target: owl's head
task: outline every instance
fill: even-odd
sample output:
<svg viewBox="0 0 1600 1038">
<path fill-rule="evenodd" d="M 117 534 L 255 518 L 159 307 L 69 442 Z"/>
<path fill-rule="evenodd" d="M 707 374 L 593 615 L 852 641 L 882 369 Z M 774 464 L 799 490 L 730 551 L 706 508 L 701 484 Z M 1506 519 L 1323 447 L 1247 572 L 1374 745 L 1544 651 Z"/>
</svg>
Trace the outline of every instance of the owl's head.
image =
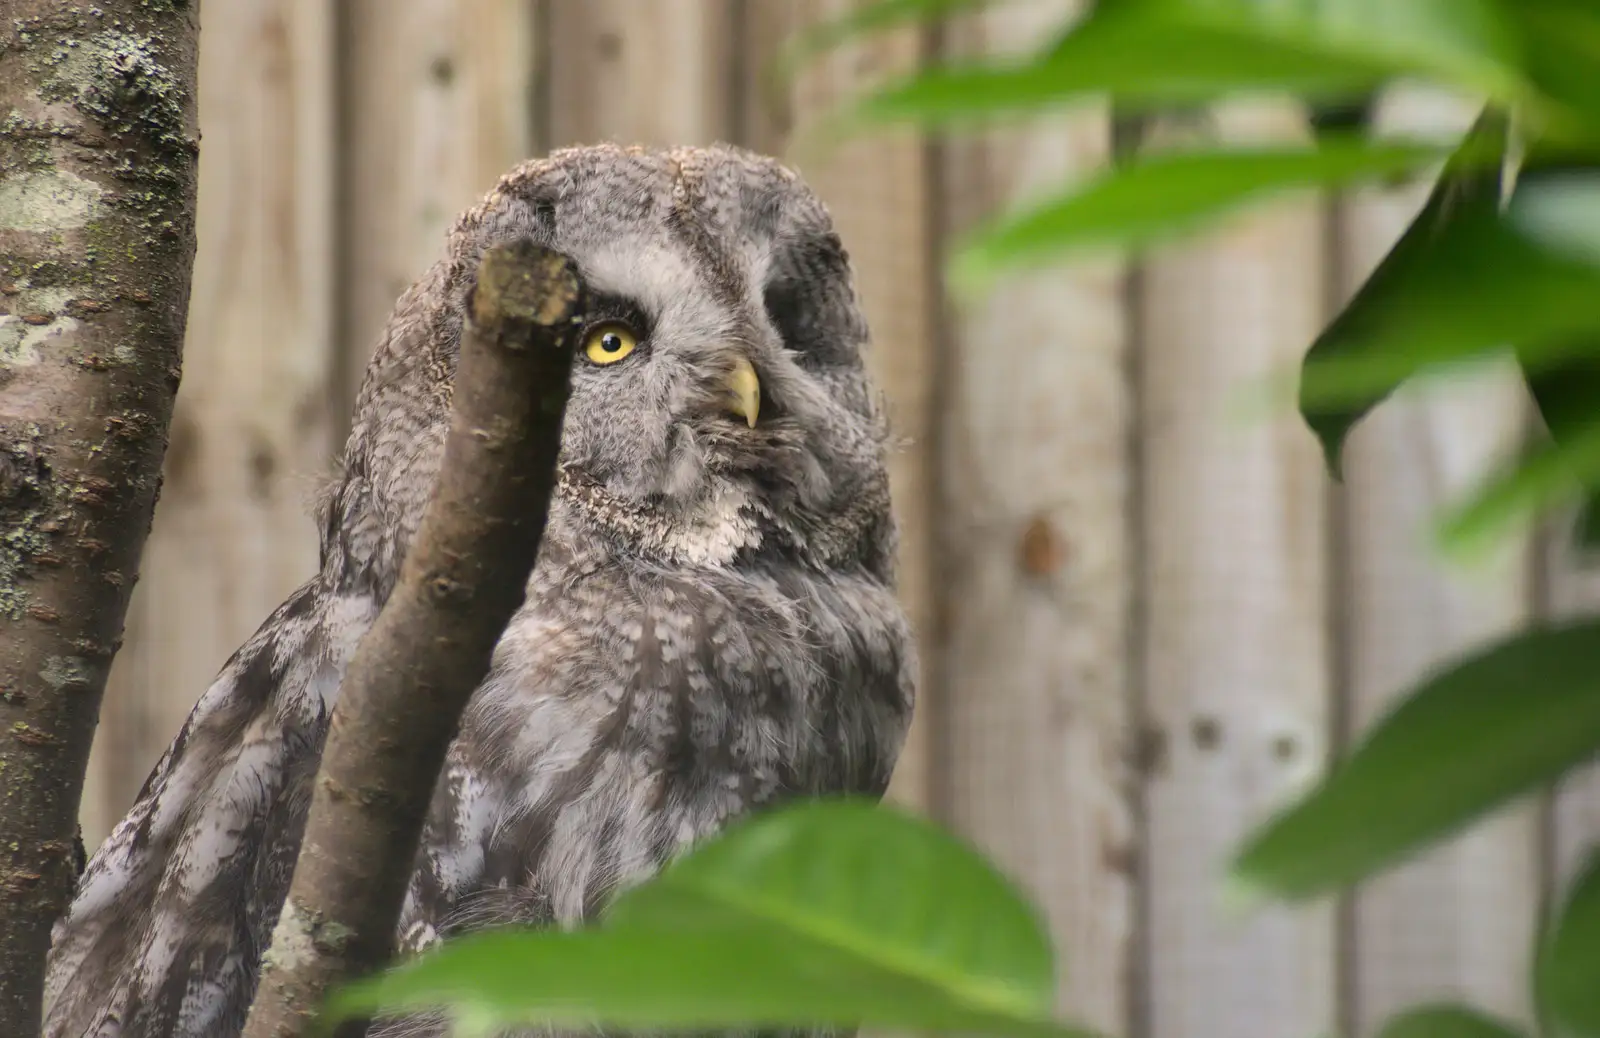
<svg viewBox="0 0 1600 1038">
<path fill-rule="evenodd" d="M 592 305 L 575 365 L 563 436 L 561 489 L 551 522 L 571 535 L 604 539 L 621 551 L 680 564 L 732 565 L 779 554 L 822 567 L 863 566 L 887 576 L 893 535 L 888 503 L 883 413 L 864 366 L 868 332 L 855 298 L 847 256 L 821 202 L 793 173 L 772 160 L 726 146 L 661 151 L 605 145 L 562 150 L 510 172 L 479 206 L 462 215 L 449 236 L 448 255 L 402 297 L 367 371 L 345 455 L 345 476 L 324 507 L 324 562 L 361 569 L 387 584 L 421 515 L 439 465 L 465 305 L 480 255 L 495 243 L 526 238 L 572 257 L 588 285 Z"/>
</svg>

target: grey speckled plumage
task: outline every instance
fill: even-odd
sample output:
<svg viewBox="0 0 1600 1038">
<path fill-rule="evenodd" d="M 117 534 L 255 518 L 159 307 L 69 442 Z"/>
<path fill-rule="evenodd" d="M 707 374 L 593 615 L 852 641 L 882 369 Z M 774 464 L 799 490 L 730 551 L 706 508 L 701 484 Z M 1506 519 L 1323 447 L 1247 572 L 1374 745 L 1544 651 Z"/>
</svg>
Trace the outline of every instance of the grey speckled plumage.
<svg viewBox="0 0 1600 1038">
<path fill-rule="evenodd" d="M 49 1038 L 223 1038 L 238 1034 L 292 869 L 332 701 L 346 660 L 388 595 L 440 464 L 464 299 L 484 248 L 524 236 L 575 258 L 597 299 L 596 320 L 624 320 L 640 333 L 635 353 L 616 365 L 578 364 L 565 428 L 560 489 L 525 602 L 500 641 L 489 675 L 472 700 L 438 787 L 399 929 L 403 948 L 414 951 L 462 930 L 511 922 L 570 926 L 594 915 L 609 895 L 738 814 L 791 796 L 883 792 L 910 720 L 914 647 L 893 591 L 894 530 L 884 465 L 886 437 L 880 404 L 863 367 L 868 332 L 855 300 L 846 255 L 821 203 L 793 174 L 773 161 L 727 147 L 662 151 L 602 146 L 564 150 L 514 170 L 449 233 L 447 255 L 401 298 L 366 374 L 339 478 L 321 501 L 322 566 L 223 667 L 122 821 L 89 863 L 73 906 L 56 930 L 47 988 Z M 761 416 L 754 428 L 728 414 L 721 384 L 742 356 L 761 378 Z M 435 1024 L 392 1022 L 389 1034 L 437 1033 Z"/>
</svg>

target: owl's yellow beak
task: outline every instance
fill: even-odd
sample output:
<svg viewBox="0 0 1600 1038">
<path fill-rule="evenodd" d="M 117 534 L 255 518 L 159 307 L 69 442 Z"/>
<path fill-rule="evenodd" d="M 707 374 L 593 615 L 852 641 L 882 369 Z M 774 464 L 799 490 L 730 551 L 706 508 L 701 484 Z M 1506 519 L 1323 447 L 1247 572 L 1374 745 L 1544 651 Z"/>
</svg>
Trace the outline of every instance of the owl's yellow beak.
<svg viewBox="0 0 1600 1038">
<path fill-rule="evenodd" d="M 745 418 L 749 427 L 754 428 L 758 421 L 760 402 L 760 382 L 754 367 L 747 359 L 741 356 L 735 362 L 725 381 L 725 385 L 729 392 L 728 406 L 731 413 Z"/>
</svg>

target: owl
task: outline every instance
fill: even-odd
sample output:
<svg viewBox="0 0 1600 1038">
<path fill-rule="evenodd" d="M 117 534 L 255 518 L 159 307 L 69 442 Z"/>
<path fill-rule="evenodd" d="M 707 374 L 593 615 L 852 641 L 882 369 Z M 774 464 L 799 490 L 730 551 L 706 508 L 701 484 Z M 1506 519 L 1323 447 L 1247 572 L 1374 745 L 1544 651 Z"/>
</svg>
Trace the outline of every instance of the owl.
<svg viewBox="0 0 1600 1038">
<path fill-rule="evenodd" d="M 466 299 L 482 252 L 500 242 L 527 239 L 573 258 L 592 298 L 574 369 L 549 525 L 525 595 L 464 715 L 434 795 L 396 937 L 405 954 L 468 930 L 509 924 L 570 927 L 594 918 L 618 887 L 640 880 L 736 816 L 789 799 L 834 794 L 882 795 L 902 744 L 914 702 L 915 647 L 893 585 L 896 532 L 886 479 L 887 421 L 864 364 L 869 339 L 844 249 L 820 200 L 785 166 L 731 146 L 654 150 L 606 145 L 562 150 L 514 169 L 448 233 L 446 255 L 400 298 L 367 370 L 336 480 L 319 498 L 320 567 L 225 664 L 153 771 L 132 808 L 88 863 L 72 906 L 54 931 L 47 985 L 48 1038 L 227 1038 L 240 1032 L 291 877 L 331 709 L 348 659 L 390 594 L 440 467 Z M 443 1034 L 443 1023 L 412 1020 L 381 1023 L 378 1034 Z"/>
</svg>

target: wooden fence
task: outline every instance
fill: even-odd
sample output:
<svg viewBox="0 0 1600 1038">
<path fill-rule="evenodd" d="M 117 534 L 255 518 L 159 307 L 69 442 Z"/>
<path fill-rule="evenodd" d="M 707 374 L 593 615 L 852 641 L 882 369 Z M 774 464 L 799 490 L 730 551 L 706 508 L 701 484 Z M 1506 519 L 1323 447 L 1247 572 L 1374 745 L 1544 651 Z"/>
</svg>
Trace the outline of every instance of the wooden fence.
<svg viewBox="0 0 1600 1038">
<path fill-rule="evenodd" d="M 1131 1038 L 1310 1038 L 1335 1026 L 1365 1035 L 1391 1010 L 1418 999 L 1452 994 L 1525 1018 L 1524 964 L 1536 902 L 1600 828 L 1600 783 L 1520 808 L 1341 903 L 1230 920 L 1218 908 L 1219 863 L 1252 822 L 1297 788 L 1432 660 L 1535 615 L 1600 604 L 1600 582 L 1577 575 L 1547 541 L 1529 539 L 1470 569 L 1443 569 L 1426 544 L 1428 517 L 1520 436 L 1531 415 L 1514 379 L 1500 371 L 1442 390 L 1404 392 L 1354 435 L 1345 486 L 1329 487 L 1309 433 L 1289 414 L 1241 418 L 1239 392 L 1295 357 L 1421 203 L 1419 186 L 1282 205 L 1126 266 L 1106 262 L 1011 278 L 984 301 L 957 309 L 941 296 L 938 270 L 947 242 L 977 220 L 1101 166 L 1119 139 L 1103 109 L 931 144 L 902 132 L 861 140 L 801 168 L 830 205 L 856 265 L 896 423 L 909 442 L 892 472 L 904 529 L 904 595 L 924 642 L 924 702 L 894 793 L 947 820 L 991 850 L 1046 908 L 1060 949 L 1064 1011 Z M 829 56 L 780 97 L 763 88 L 764 67 L 793 27 L 843 11 L 847 0 L 231 0 L 205 5 L 202 41 L 200 243 L 184 379 L 156 525 L 102 721 L 84 814 L 87 838 L 104 835 L 221 662 L 316 564 L 306 500 L 335 455 L 368 348 L 397 293 L 436 256 L 447 223 L 518 159 L 570 141 L 737 142 L 781 155 L 813 118 L 887 73 L 913 66 L 936 48 L 954 54 L 1027 48 L 1074 9 L 1072 0 L 1000 3 L 932 35 L 899 34 Z M 1304 133 L 1300 112 L 1243 105 L 1152 128 L 1143 146 L 1192 134 L 1247 139 Z M 1382 110 L 1391 125 L 1461 125 L 1467 113 L 1428 96 L 1394 96 Z"/>
</svg>

